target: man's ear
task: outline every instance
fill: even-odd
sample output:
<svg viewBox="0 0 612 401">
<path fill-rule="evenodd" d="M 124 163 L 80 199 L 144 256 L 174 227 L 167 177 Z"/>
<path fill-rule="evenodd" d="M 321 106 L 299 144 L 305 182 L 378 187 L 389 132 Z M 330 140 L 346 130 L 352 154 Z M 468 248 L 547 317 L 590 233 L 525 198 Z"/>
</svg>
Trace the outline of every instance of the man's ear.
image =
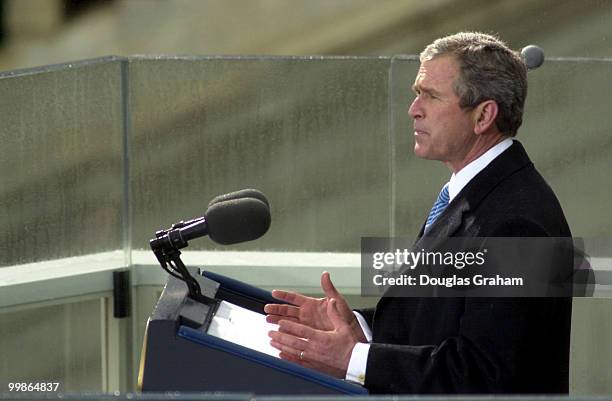
<svg viewBox="0 0 612 401">
<path fill-rule="evenodd" d="M 474 133 L 478 135 L 482 134 L 486 132 L 491 128 L 495 128 L 495 121 L 497 117 L 499 111 L 499 107 L 497 103 L 493 100 L 486 100 L 477 105 L 473 111 L 474 129 Z"/>
</svg>

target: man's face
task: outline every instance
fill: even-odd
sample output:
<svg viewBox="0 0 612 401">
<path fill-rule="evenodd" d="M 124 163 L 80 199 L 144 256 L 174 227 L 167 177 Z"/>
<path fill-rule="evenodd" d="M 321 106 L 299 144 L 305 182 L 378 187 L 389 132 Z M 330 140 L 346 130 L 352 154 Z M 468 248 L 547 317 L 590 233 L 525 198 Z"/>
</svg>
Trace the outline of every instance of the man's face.
<svg viewBox="0 0 612 401">
<path fill-rule="evenodd" d="M 459 105 L 459 98 L 453 90 L 453 84 L 459 75 L 458 64 L 452 56 L 440 56 L 431 60 L 425 61 L 421 64 L 413 86 L 416 97 L 408 111 L 410 116 L 414 119 L 415 153 L 418 157 L 442 161 L 451 166 L 461 165 L 476 139 L 474 132 L 474 123 L 469 109 L 462 109 Z"/>
</svg>

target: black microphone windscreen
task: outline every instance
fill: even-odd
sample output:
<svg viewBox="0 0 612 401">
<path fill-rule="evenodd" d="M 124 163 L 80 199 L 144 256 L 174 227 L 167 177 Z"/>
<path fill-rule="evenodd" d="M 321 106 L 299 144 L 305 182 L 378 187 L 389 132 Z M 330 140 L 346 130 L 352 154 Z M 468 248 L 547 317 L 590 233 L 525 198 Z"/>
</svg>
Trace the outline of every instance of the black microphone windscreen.
<svg viewBox="0 0 612 401">
<path fill-rule="evenodd" d="M 261 191 L 254 189 L 244 189 L 237 191 L 218 196 L 214 198 L 208 203 L 208 208 L 217 203 L 222 202 L 229 200 L 244 198 L 254 198 L 262 201 L 265 205 L 269 207 L 269 203 L 265 195 Z"/>
<path fill-rule="evenodd" d="M 267 232 L 271 222 L 271 218 L 268 205 L 259 199 L 248 197 L 237 198 L 217 202 L 211 205 L 206 212 L 205 217 L 208 228 L 208 234 L 211 239 L 219 244 L 228 245 L 257 239 Z"/>
</svg>

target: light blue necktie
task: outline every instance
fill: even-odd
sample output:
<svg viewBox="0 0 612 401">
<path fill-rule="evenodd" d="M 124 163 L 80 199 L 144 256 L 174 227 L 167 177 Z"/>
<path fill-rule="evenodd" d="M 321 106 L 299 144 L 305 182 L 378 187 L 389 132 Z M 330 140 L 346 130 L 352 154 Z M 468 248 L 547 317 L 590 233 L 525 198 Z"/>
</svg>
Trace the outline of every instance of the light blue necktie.
<svg viewBox="0 0 612 401">
<path fill-rule="evenodd" d="M 440 192 L 430 212 L 426 222 L 425 228 L 425 232 L 427 232 L 431 226 L 439 216 L 445 210 L 449 203 L 448 183 L 444 185 L 444 186 Z"/>
</svg>

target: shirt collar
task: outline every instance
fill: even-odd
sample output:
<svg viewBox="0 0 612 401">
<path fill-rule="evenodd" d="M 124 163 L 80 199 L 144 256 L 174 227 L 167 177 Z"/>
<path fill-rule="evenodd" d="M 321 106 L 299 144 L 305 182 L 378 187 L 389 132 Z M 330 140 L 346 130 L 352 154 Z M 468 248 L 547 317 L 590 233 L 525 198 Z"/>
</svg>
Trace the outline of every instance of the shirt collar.
<svg viewBox="0 0 612 401">
<path fill-rule="evenodd" d="M 492 161 L 512 145 L 512 138 L 507 138 L 495 145 L 479 157 L 467 165 L 457 173 L 453 173 L 448 184 L 449 196 L 449 202 L 451 202 L 468 183 Z"/>
</svg>

